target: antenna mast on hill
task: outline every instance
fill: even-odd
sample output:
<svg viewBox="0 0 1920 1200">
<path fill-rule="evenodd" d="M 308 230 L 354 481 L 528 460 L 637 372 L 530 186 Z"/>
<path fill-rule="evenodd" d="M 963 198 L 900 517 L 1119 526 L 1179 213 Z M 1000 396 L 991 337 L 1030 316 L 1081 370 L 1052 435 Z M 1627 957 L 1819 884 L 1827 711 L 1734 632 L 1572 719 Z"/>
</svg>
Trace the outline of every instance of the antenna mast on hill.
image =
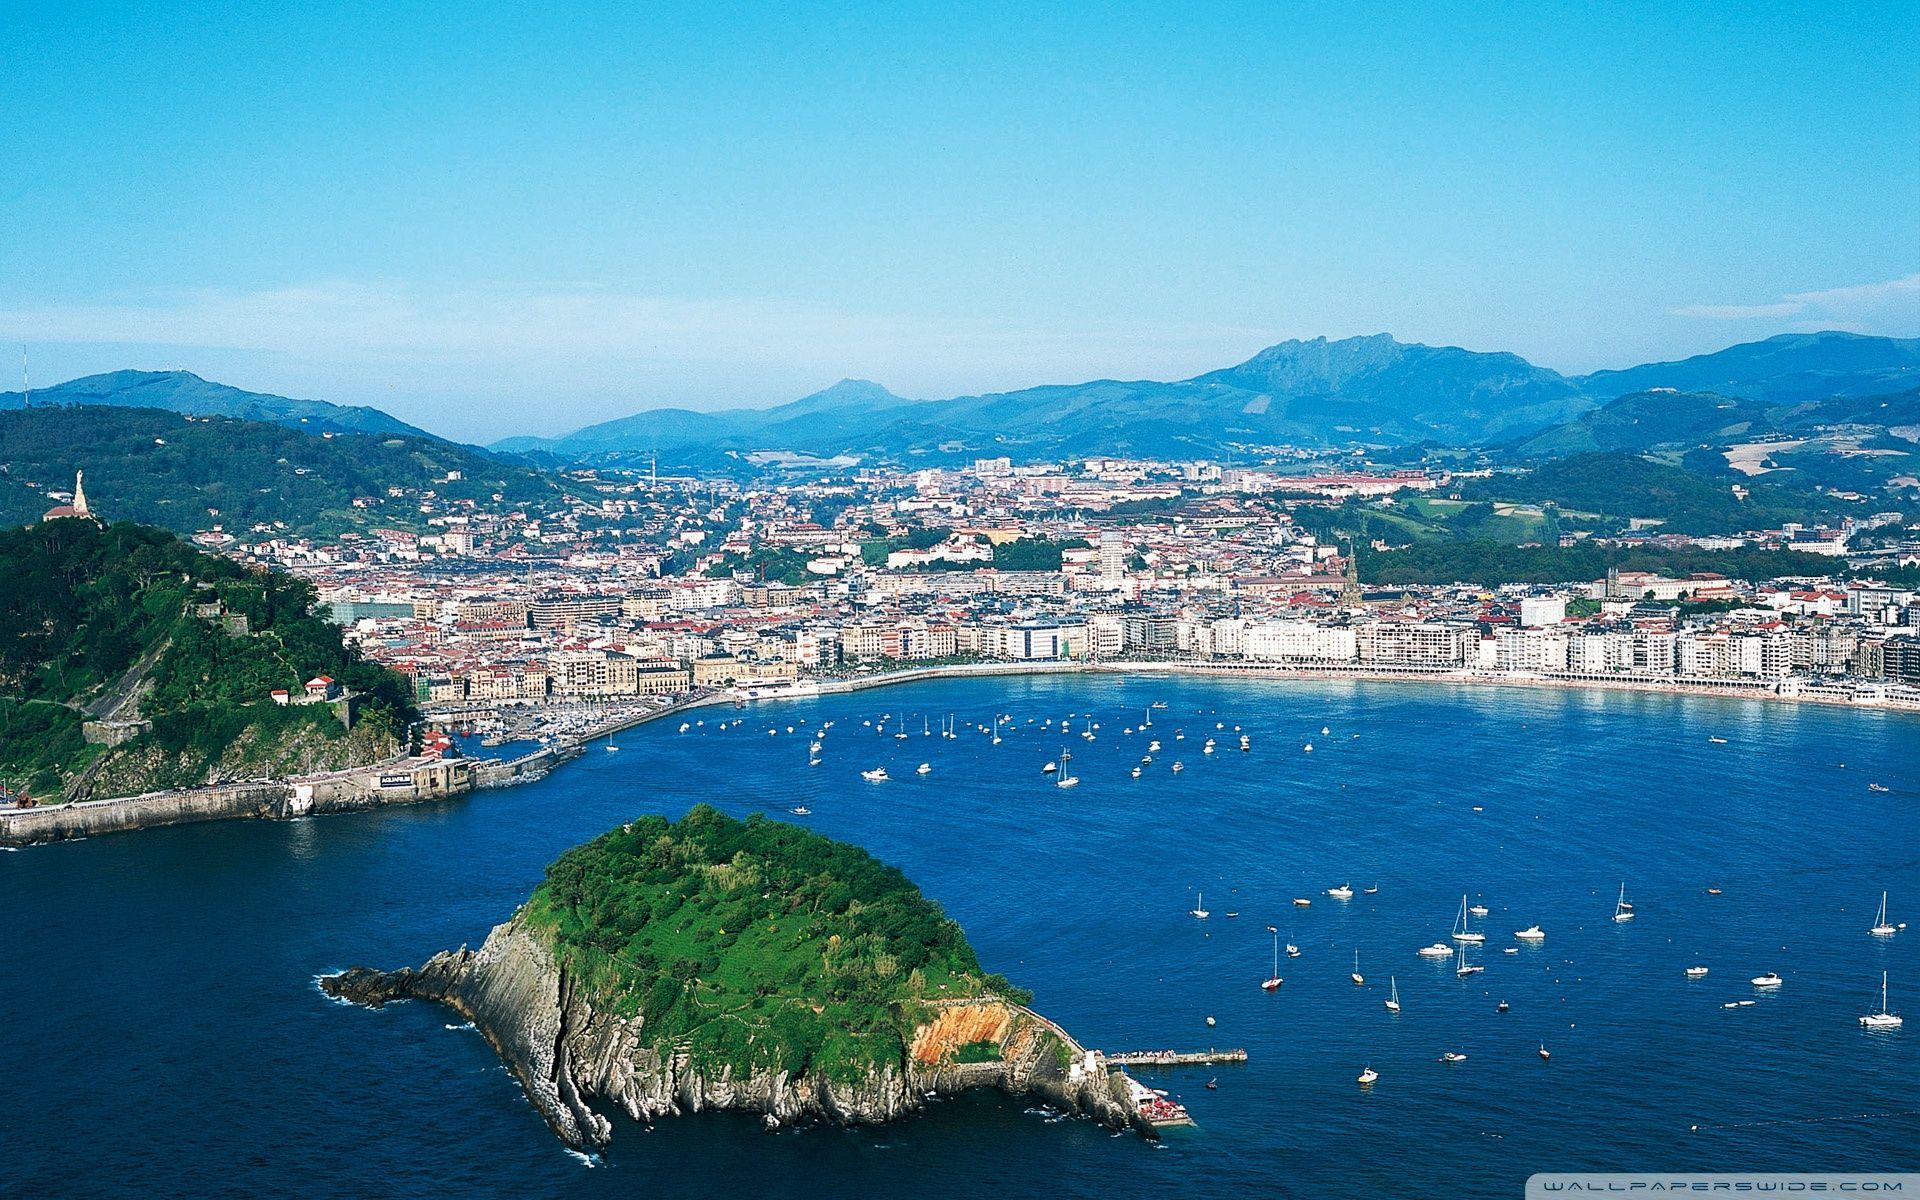
<svg viewBox="0 0 1920 1200">
<path fill-rule="evenodd" d="M 23 408 L 31 408 L 31 397 L 28 379 L 28 345 L 22 344 L 22 384 Z"/>
</svg>

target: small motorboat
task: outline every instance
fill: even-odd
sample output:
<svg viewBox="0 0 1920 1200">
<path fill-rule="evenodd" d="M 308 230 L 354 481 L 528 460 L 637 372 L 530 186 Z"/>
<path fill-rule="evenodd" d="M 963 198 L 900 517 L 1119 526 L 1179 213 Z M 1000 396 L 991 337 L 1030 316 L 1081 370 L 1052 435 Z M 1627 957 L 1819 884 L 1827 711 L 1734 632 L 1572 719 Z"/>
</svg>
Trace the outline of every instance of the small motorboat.
<svg viewBox="0 0 1920 1200">
<path fill-rule="evenodd" d="M 1770 971 L 1752 979 L 1751 984 L 1758 988 L 1775 988 L 1780 986 L 1784 980 L 1775 972 Z"/>
<path fill-rule="evenodd" d="M 1709 895 L 1717 896 L 1722 894 L 1722 889 L 1715 887 L 1708 887 L 1705 892 Z"/>
<path fill-rule="evenodd" d="M 916 773 L 923 776 L 930 774 L 932 770 L 930 764 L 922 762 L 916 769 Z"/>
<path fill-rule="evenodd" d="M 1727 744 L 1727 739 L 1717 736 L 1710 736 L 1708 740 L 1712 744 Z"/>
<path fill-rule="evenodd" d="M 1536 942 L 1544 940 L 1545 935 L 1538 925 L 1533 925 L 1526 929 L 1515 932 L 1514 937 L 1522 941 Z"/>
<path fill-rule="evenodd" d="M 1172 772 L 1177 773 L 1181 772 L 1184 768 L 1182 763 L 1178 761 L 1173 763 L 1171 768 Z"/>
<path fill-rule="evenodd" d="M 1878 793 L 1886 793 L 1891 790 L 1884 785 L 1874 782 L 1868 785 L 1869 790 Z"/>
<path fill-rule="evenodd" d="M 1373 1069 L 1369 1065 L 1364 1068 L 1357 1078 L 1357 1082 L 1363 1086 L 1372 1085 L 1379 1077 L 1378 1072 Z"/>
<path fill-rule="evenodd" d="M 1302 897 L 1295 897 L 1292 904 L 1297 907 L 1310 907 L 1312 902 L 1310 899 Z"/>
<path fill-rule="evenodd" d="M 1041 768 L 1042 774 L 1052 774 L 1057 772 L 1058 768 L 1057 762 L 1049 761 Z"/>
<path fill-rule="evenodd" d="M 1349 884 L 1341 884 L 1326 890 L 1325 894 L 1332 898 L 1344 900 L 1351 898 L 1354 893 Z"/>
<path fill-rule="evenodd" d="M 1363 894 L 1370 895 L 1376 894 L 1380 891 L 1378 884 L 1365 888 Z"/>
<path fill-rule="evenodd" d="M 890 777 L 884 766 L 861 772 L 863 780 L 870 782 L 886 782 Z"/>
<path fill-rule="evenodd" d="M 1140 778 L 1142 771 L 1138 765 L 1132 768 L 1130 773 L 1132 778 Z"/>
<path fill-rule="evenodd" d="M 1443 1054 L 1437 1061 L 1449 1064 L 1454 1064 L 1466 1061 L 1467 1057 L 1464 1053 L 1452 1052 L 1450 1051 Z"/>
<path fill-rule="evenodd" d="M 1301 952 L 1299 947 L 1292 943 L 1288 943 L 1285 948 L 1287 957 L 1292 958 L 1296 958 L 1300 956 Z"/>
<path fill-rule="evenodd" d="M 688 723 L 682 722 L 679 728 L 678 732 L 683 733 L 688 732 L 691 727 Z"/>
<path fill-rule="evenodd" d="M 1205 1018 L 1205 1024 L 1209 1027 L 1214 1027 L 1216 1024 L 1216 1019 L 1210 1015 Z"/>
<path fill-rule="evenodd" d="M 1422 948 L 1417 952 L 1419 956 L 1431 958 L 1452 958 L 1454 953 L 1452 948 L 1446 944 L 1437 942 Z"/>
<path fill-rule="evenodd" d="M 1705 966 L 1693 966 L 1686 968 L 1685 973 L 1686 978 L 1691 979 L 1696 979 L 1705 977 L 1709 972 L 1709 968 Z"/>
<path fill-rule="evenodd" d="M 1477 904 L 1470 907 L 1468 911 L 1475 916 L 1483 917 L 1488 915 L 1489 910 L 1486 906 Z"/>
<path fill-rule="evenodd" d="M 1496 1006 L 1496 1013 L 1506 1013 L 1511 1009 L 1508 1001 L 1502 1000 Z"/>
<path fill-rule="evenodd" d="M 794 807 L 789 810 L 792 815 L 801 816 L 811 815 L 811 810 L 805 805 Z"/>
</svg>

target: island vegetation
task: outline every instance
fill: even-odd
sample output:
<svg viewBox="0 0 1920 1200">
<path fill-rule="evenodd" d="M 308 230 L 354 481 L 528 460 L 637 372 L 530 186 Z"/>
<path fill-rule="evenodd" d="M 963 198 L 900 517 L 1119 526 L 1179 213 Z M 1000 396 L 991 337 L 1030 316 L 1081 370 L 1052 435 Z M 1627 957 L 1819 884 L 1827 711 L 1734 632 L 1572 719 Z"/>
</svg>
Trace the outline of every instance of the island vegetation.
<svg viewBox="0 0 1920 1200">
<path fill-rule="evenodd" d="M 637 1019 L 657 1050 L 684 1049 L 705 1068 L 731 1067 L 736 1074 L 770 1070 L 852 1083 L 904 1058 L 912 1036 L 940 1002 L 989 998 L 1025 1004 L 1031 997 L 999 976 L 985 972 L 959 927 L 901 873 L 859 848 L 756 815 L 740 821 L 701 804 L 673 824 L 658 816 L 643 817 L 560 856 L 526 906 L 522 917 L 535 929 L 547 931 L 566 974 L 623 1017 Z M 968 1061 L 982 1061 L 983 1046 L 964 1051 Z"/>
</svg>

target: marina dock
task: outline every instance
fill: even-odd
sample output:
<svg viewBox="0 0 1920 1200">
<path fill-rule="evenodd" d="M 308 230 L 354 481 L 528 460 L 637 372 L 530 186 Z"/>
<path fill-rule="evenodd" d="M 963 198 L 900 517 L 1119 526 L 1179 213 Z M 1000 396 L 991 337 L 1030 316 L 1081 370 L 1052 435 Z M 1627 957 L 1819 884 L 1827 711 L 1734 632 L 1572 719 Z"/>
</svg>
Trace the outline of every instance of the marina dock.
<svg viewBox="0 0 1920 1200">
<path fill-rule="evenodd" d="M 1104 1054 L 1107 1063 L 1122 1066 L 1171 1067 L 1245 1063 L 1248 1057 L 1246 1049 L 1234 1048 L 1222 1050 L 1211 1049 L 1201 1052 L 1151 1051 L 1138 1051 Z"/>
</svg>

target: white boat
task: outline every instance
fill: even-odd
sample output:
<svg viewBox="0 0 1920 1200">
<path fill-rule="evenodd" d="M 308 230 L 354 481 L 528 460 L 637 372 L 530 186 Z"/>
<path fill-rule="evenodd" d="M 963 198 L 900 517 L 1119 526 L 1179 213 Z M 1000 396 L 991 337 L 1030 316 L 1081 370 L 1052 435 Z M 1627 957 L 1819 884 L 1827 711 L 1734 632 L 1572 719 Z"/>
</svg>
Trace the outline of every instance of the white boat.
<svg viewBox="0 0 1920 1200">
<path fill-rule="evenodd" d="M 1883 891 L 1881 904 L 1874 924 L 1868 932 L 1876 936 L 1891 936 L 1905 926 L 1896 926 L 1889 923 L 1887 919 L 1887 893 Z"/>
<path fill-rule="evenodd" d="M 1293 958 L 1299 957 L 1301 953 L 1300 948 L 1291 942 L 1286 945 L 1286 953 L 1288 957 Z"/>
<path fill-rule="evenodd" d="M 1692 966 L 1685 969 L 1685 976 L 1690 979 L 1696 979 L 1705 977 L 1709 972 L 1709 968 L 1705 966 Z"/>
<path fill-rule="evenodd" d="M 1308 742 L 1303 745 L 1302 750 L 1306 753 L 1311 753 L 1314 748 L 1312 743 Z"/>
<path fill-rule="evenodd" d="M 1897 1029 L 1903 1025 L 1903 1018 L 1890 1012 L 1887 1001 L 1887 974 L 1883 970 L 1882 1003 L 1880 1010 L 1860 1017 L 1859 1021 L 1862 1026 L 1869 1029 Z"/>
<path fill-rule="evenodd" d="M 1357 948 L 1354 953 L 1354 971 L 1349 975 L 1353 983 L 1357 985 L 1364 985 L 1365 981 L 1364 977 L 1359 969 L 1359 956 Z"/>
<path fill-rule="evenodd" d="M 1242 734 L 1239 740 L 1239 749 L 1243 751 L 1250 751 L 1250 741 L 1247 735 Z"/>
<path fill-rule="evenodd" d="M 1484 966 L 1469 964 L 1466 960 L 1466 946 L 1463 944 L 1457 948 L 1456 975 L 1462 978 L 1484 971 Z"/>
<path fill-rule="evenodd" d="M 1468 910 L 1472 915 L 1483 917 L 1488 916 L 1489 910 L 1485 905 L 1474 905 Z"/>
<path fill-rule="evenodd" d="M 1453 1064 L 1463 1062 L 1467 1060 L 1467 1056 L 1463 1053 L 1453 1052 L 1446 1052 L 1437 1060 L 1444 1063 Z"/>
<path fill-rule="evenodd" d="M 1708 740 L 1712 744 L 1727 744 L 1727 739 L 1717 736 L 1710 736 Z"/>
<path fill-rule="evenodd" d="M 881 782 L 886 781 L 890 778 L 885 767 L 879 767 L 862 772 L 862 779 L 869 782 Z"/>
<path fill-rule="evenodd" d="M 1451 936 L 1455 942 L 1476 944 L 1484 942 L 1485 937 L 1483 933 L 1472 931 L 1469 926 L 1469 911 L 1467 897 L 1464 893 Z"/>
<path fill-rule="evenodd" d="M 1271 975 L 1261 983 L 1262 990 L 1275 991 L 1282 985 L 1283 981 L 1278 974 L 1277 960 L 1279 956 L 1277 934 L 1275 932 Z"/>
<path fill-rule="evenodd" d="M 620 749 L 618 745 L 610 741 L 604 746 L 605 752 L 616 752 Z"/>
<path fill-rule="evenodd" d="M 1370 1085 L 1377 1081 L 1379 1077 L 1378 1072 L 1373 1069 L 1368 1064 L 1363 1070 L 1357 1078 L 1357 1082 L 1363 1086 Z"/>
<path fill-rule="evenodd" d="M 1612 920 L 1616 922 L 1625 922 L 1633 919 L 1634 915 L 1633 905 L 1624 899 L 1624 883 L 1622 883 Z"/>
<path fill-rule="evenodd" d="M 1142 773 L 1142 769 L 1138 766 L 1136 766 L 1131 769 L 1131 776 L 1134 778 L 1139 778 Z"/>
<path fill-rule="evenodd" d="M 1377 884 L 1364 889 L 1364 894 L 1371 895 L 1379 893 L 1379 886 Z"/>
<path fill-rule="evenodd" d="M 1181 772 L 1184 768 L 1182 763 L 1178 761 L 1173 763 L 1171 768 L 1172 772 L 1177 773 Z"/>
<path fill-rule="evenodd" d="M 816 739 L 810 743 L 809 749 L 810 753 L 817 753 L 821 750 L 823 745 L 822 741 Z"/>
<path fill-rule="evenodd" d="M 1344 884 L 1327 889 L 1325 894 L 1330 897 L 1343 900 L 1350 899 L 1354 893 L 1349 884 Z"/>
<path fill-rule="evenodd" d="M 1550 1060 L 1550 1054 L 1546 1049 L 1542 1043 L 1538 1050 L 1539 1057 L 1543 1060 Z"/>
<path fill-rule="evenodd" d="M 1042 767 L 1042 774 L 1054 774 L 1058 769 L 1058 764 L 1053 761 L 1049 761 Z"/>
<path fill-rule="evenodd" d="M 1758 988 L 1772 988 L 1779 987 L 1784 980 L 1777 973 L 1769 971 L 1751 980 L 1752 985 Z"/>
<path fill-rule="evenodd" d="M 931 773 L 932 768 L 930 764 L 922 762 L 916 769 L 916 773 L 923 776 Z"/>
<path fill-rule="evenodd" d="M 691 727 L 688 723 L 682 721 L 678 731 L 682 733 L 688 732 Z"/>
<path fill-rule="evenodd" d="M 1390 983 L 1391 993 L 1390 997 L 1385 1003 L 1385 1007 L 1389 1012 L 1397 1014 L 1402 1010 L 1397 994 L 1397 977 L 1390 977 Z"/>
<path fill-rule="evenodd" d="M 1067 770 L 1071 755 L 1063 749 L 1059 761 L 1058 777 L 1055 782 L 1055 786 L 1061 788 L 1069 788 L 1077 786 L 1080 781 L 1077 777 L 1070 774 Z"/>
<path fill-rule="evenodd" d="M 1881 793 L 1887 793 L 1890 789 L 1885 786 L 1877 782 L 1873 782 L 1868 785 L 1870 791 Z"/>
<path fill-rule="evenodd" d="M 1196 891 L 1196 906 L 1189 911 L 1189 915 L 1199 919 L 1205 919 L 1210 916 L 1210 911 L 1204 908 L 1203 894 Z"/>
<path fill-rule="evenodd" d="M 806 805 L 794 807 L 789 810 L 791 814 L 799 816 L 805 816 L 810 815 L 811 811 Z"/>
<path fill-rule="evenodd" d="M 1148 753 L 1154 753 L 1159 752 L 1162 748 L 1161 743 L 1157 740 L 1151 740 L 1148 747 Z"/>
<path fill-rule="evenodd" d="M 1215 751 L 1215 744 L 1211 738 L 1203 746 L 1202 750 L 1204 755 L 1212 755 Z"/>
<path fill-rule="evenodd" d="M 1424 947 L 1417 952 L 1419 956 L 1431 958 L 1452 958 L 1454 953 L 1453 948 L 1445 943 L 1437 943 Z"/>
<path fill-rule="evenodd" d="M 1295 897 L 1292 904 L 1297 907 L 1310 907 L 1312 903 L 1310 899 L 1302 897 Z"/>
<path fill-rule="evenodd" d="M 1543 941 L 1546 936 L 1537 924 L 1515 932 L 1514 937 L 1519 940 L 1531 942 Z"/>
</svg>

